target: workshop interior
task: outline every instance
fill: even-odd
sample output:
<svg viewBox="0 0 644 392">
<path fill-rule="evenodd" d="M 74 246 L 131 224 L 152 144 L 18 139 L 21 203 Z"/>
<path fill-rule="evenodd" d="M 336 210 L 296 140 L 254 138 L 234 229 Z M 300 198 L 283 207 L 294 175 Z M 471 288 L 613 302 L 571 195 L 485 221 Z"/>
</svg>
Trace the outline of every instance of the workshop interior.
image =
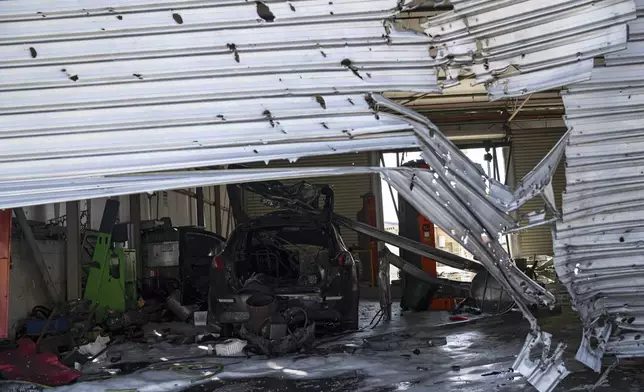
<svg viewBox="0 0 644 392">
<path fill-rule="evenodd" d="M 78 0 L 72 1 L 8 0 L 0 2 L 0 389 L 14 392 L 303 390 L 336 391 L 634 391 L 642 389 L 644 266 L 641 246 L 644 230 L 643 194 L 644 0 L 257 0 Z"/>
</svg>

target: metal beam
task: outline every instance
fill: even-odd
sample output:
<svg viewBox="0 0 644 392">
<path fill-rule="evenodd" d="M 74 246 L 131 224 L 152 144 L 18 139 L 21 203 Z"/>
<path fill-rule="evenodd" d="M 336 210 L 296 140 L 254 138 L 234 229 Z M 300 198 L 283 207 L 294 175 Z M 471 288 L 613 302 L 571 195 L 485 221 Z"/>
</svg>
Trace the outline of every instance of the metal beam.
<svg viewBox="0 0 644 392">
<path fill-rule="evenodd" d="M 204 191 L 203 187 L 197 187 L 196 190 L 197 215 L 197 225 L 200 227 L 205 227 L 204 212 Z"/>
<path fill-rule="evenodd" d="M 35 263 L 33 267 L 34 272 L 41 271 L 38 275 L 42 278 L 49 297 L 52 302 L 57 303 L 61 300 L 61 298 L 47 267 L 31 227 L 22 208 L 14 208 L 14 212 L 22 233 L 28 245 Z"/>
<path fill-rule="evenodd" d="M 233 184 L 227 184 L 226 188 L 229 200 L 229 223 L 231 214 L 234 218 L 237 224 L 250 222 L 250 218 L 246 212 L 243 205 L 243 197 L 242 190 L 237 186 Z M 228 229 L 230 229 L 230 222 L 228 226 Z"/>
<path fill-rule="evenodd" d="M 66 277 L 67 287 L 66 292 L 67 300 L 70 301 L 81 297 L 81 241 L 80 218 L 80 204 L 78 201 L 66 202 L 67 227 L 66 256 L 67 256 L 66 269 Z"/>
<path fill-rule="evenodd" d="M 10 253 L 12 218 L 10 209 L 0 210 L 0 338 L 7 338 L 9 331 L 9 287 L 10 265 Z"/>
<path fill-rule="evenodd" d="M 195 192 L 192 192 L 186 189 L 175 189 L 169 191 L 180 194 L 194 198 L 198 197 L 197 196 Z M 213 201 L 210 199 L 204 197 L 204 204 L 207 204 L 213 206 L 215 205 L 215 201 Z"/>
<path fill-rule="evenodd" d="M 222 230 L 222 216 L 221 212 L 222 208 L 221 201 L 222 203 L 221 193 L 222 189 L 219 185 L 214 187 L 215 195 L 215 232 L 218 234 L 223 235 Z"/>
<path fill-rule="evenodd" d="M 461 257 L 404 237 L 361 223 L 337 214 L 333 214 L 333 218 L 334 222 L 347 228 L 370 236 L 379 240 L 409 251 L 419 255 L 433 259 L 443 264 L 454 268 L 476 272 L 486 269 L 479 262 Z"/>
<path fill-rule="evenodd" d="M 379 254 L 379 258 L 382 263 L 383 259 L 387 264 L 391 264 L 395 266 L 406 273 L 432 285 L 445 286 L 454 288 L 468 293 L 470 288 L 470 283 L 455 281 L 447 279 L 439 278 L 430 275 L 425 271 L 400 257 L 392 253 L 386 246 Z"/>
<path fill-rule="evenodd" d="M 526 98 L 521 104 L 513 113 L 506 123 L 506 124 L 510 124 L 512 121 L 517 115 L 525 105 L 532 96 L 532 94 L 529 94 Z"/>
<path fill-rule="evenodd" d="M 141 257 L 142 253 L 141 240 L 141 194 L 132 194 L 129 198 L 130 218 L 130 222 L 132 226 L 132 230 L 129 247 L 135 249 L 137 276 L 142 277 L 142 268 Z"/>
</svg>

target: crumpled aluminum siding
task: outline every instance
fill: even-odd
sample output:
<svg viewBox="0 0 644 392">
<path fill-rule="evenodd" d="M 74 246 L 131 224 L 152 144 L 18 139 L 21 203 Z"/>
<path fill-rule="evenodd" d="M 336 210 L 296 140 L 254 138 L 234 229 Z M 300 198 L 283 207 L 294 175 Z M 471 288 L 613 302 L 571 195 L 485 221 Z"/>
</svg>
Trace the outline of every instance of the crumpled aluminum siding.
<svg viewBox="0 0 644 392">
<path fill-rule="evenodd" d="M 212 183 L 237 182 L 244 178 L 217 174 L 173 173 L 132 174 L 252 161 L 295 160 L 303 156 L 421 146 L 426 160 L 439 171 L 389 170 L 380 173 L 416 206 L 479 258 L 518 303 L 534 329 L 515 365 L 540 391 L 549 391 L 567 372 L 561 363 L 562 345 L 550 353 L 550 335 L 541 331 L 526 306 L 535 303 L 551 305 L 554 297 L 515 268 L 497 241 L 499 234 L 516 228 L 516 223 L 508 214 L 531 197 L 548 194 L 549 179 L 563 149 L 560 144 L 514 191 L 484 176 L 429 121 L 377 95 L 363 96 L 365 92 L 392 91 L 436 93 L 454 81 L 438 84 L 437 68 L 453 79 L 456 73 L 474 71 L 478 82 L 488 82 L 492 96 L 512 96 L 589 78 L 591 57 L 624 47 L 626 22 L 634 17 L 631 0 L 582 1 L 524 1 L 454 0 L 456 11 L 431 19 L 425 30 L 432 36 L 395 30 L 387 18 L 409 5 L 406 1 L 322 0 L 259 2 L 143 1 L 121 2 L 66 0 L 46 3 L 30 0 L 2 2 L 0 39 L 0 149 L 0 206 L 74 198 Z M 521 77 L 495 80 L 511 67 L 520 67 Z M 527 353 L 540 343 L 545 349 L 541 360 L 533 361 Z M 379 106 L 393 110 L 394 115 L 373 111 Z M 261 173 L 263 179 L 289 173 Z"/>
<path fill-rule="evenodd" d="M 409 31 L 397 31 L 388 19 L 407 5 L 403 0 L 275 1 L 268 3 L 231 0 L 214 2 L 196 1 L 70 1 L 44 2 L 27 0 L 3 2 L 0 12 L 0 154 L 0 183 L 6 188 L 12 181 L 49 180 L 179 169 L 278 159 L 295 160 L 304 156 L 376 150 L 385 145 L 393 149 L 416 147 L 416 141 L 407 122 L 384 114 L 376 117 L 362 93 L 376 91 L 414 91 L 426 93 L 439 91 L 426 35 Z"/>
<path fill-rule="evenodd" d="M 390 148 L 408 148 L 416 146 L 416 141 L 407 122 L 386 114 L 376 116 L 362 95 L 318 95 L 309 97 L 266 99 L 249 101 L 230 101 L 176 105 L 163 114 L 163 108 L 152 108 L 149 114 L 130 118 L 129 110 L 102 109 L 98 111 L 87 111 L 56 113 L 61 123 L 74 123 L 74 127 L 25 123 L 13 127 L 10 119 L 3 130 L 5 138 L 0 145 L 0 183 L 30 179 L 59 179 L 163 170 L 172 170 L 238 163 L 287 159 L 294 161 L 303 156 L 337 154 L 345 152 L 379 150 L 384 144 Z M 90 118 L 86 114 L 100 112 L 104 112 Z"/>
<path fill-rule="evenodd" d="M 599 373 L 603 356 L 606 352 L 621 357 L 644 357 L 644 345 L 640 342 L 644 329 L 644 266 L 641 242 L 644 237 L 644 204 L 642 200 L 644 164 L 644 127 L 642 120 L 644 109 L 644 36 L 641 28 L 644 24 L 644 1 L 638 0 L 638 18 L 630 24 L 628 48 L 606 56 L 605 66 L 598 66 L 592 70 L 592 80 L 569 87 L 569 91 L 563 98 L 566 109 L 566 120 L 570 133 L 569 144 L 566 148 L 566 192 L 563 197 L 563 221 L 557 224 L 555 247 L 555 266 L 559 276 L 570 292 L 575 306 L 584 324 L 583 340 L 575 357 Z"/>
<path fill-rule="evenodd" d="M 487 83 L 490 97 L 494 99 L 518 96 L 583 81 L 589 79 L 594 57 L 626 48 L 627 32 L 626 22 L 635 19 L 635 5 L 632 0 L 459 0 L 452 2 L 454 10 L 429 19 L 423 26 L 438 54 L 438 58 L 449 58 L 448 65 L 444 66 L 447 76 L 444 86 L 456 85 L 459 75 L 473 73 L 475 77 L 474 84 Z"/>
<path fill-rule="evenodd" d="M 385 179 L 419 211 L 447 232 L 486 266 L 498 281 L 517 297 L 522 298 L 518 303 L 520 307 L 529 304 L 553 305 L 554 297 L 535 282 L 527 282 L 527 277 L 517 269 L 497 240 L 503 232 L 516 226 L 517 222 L 507 212 L 519 207 L 524 201 L 543 192 L 550 180 L 559 160 L 563 154 L 563 148 L 555 148 L 552 153 L 544 162 L 552 160 L 551 164 L 537 167 L 535 171 L 528 174 L 514 192 L 488 177 L 477 167 L 427 119 L 381 96 L 373 96 L 379 107 L 395 111 L 411 119 L 424 158 L 431 168 L 441 168 L 428 170 L 402 169 L 384 172 Z M 525 308 L 529 320 L 536 327 L 535 318 Z M 530 189 L 529 196 L 524 191 Z"/>
</svg>

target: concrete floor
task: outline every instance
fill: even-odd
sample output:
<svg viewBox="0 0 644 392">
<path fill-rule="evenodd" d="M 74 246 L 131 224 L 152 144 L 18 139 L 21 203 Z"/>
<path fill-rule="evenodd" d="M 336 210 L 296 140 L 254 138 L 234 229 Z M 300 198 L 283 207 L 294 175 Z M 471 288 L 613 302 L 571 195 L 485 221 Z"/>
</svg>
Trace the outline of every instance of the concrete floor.
<svg viewBox="0 0 644 392">
<path fill-rule="evenodd" d="M 192 392 L 216 391 L 220 392 L 265 391 L 397 391 L 401 390 L 418 391 L 530 391 L 534 390 L 521 376 L 509 370 L 522 346 L 530 327 L 517 312 L 461 325 L 449 323 L 447 312 L 406 313 L 401 316 L 399 308 L 395 308 L 393 321 L 327 344 L 318 349 L 311 355 L 302 355 L 268 361 L 264 360 L 224 367 L 219 380 L 191 388 Z M 574 356 L 580 337 L 579 321 L 570 308 L 564 308 L 560 314 L 544 314 L 540 316 L 542 329 L 553 333 L 554 342 L 567 341 L 566 364 L 571 373 L 556 391 L 585 390 L 596 382 L 599 376 L 575 361 Z M 595 391 L 644 391 L 644 378 L 641 361 L 626 361 L 611 373 L 606 382 Z M 343 346 L 348 343 L 361 343 L 363 338 L 397 331 L 407 331 L 411 335 L 402 341 L 403 348 L 381 351 L 359 349 L 352 353 Z M 375 301 L 361 303 L 361 324 L 366 327 L 379 307 Z M 446 340 L 445 346 L 427 347 L 427 340 L 440 341 L 443 336 Z M 265 374 L 267 364 L 273 371 Z M 435 326 L 446 322 L 450 325 Z M 416 345 L 420 350 L 414 353 Z M 605 363 L 611 363 L 610 357 Z"/>
<path fill-rule="evenodd" d="M 83 368 L 84 373 L 114 369 L 113 355 L 119 355 L 119 364 L 136 362 L 138 371 L 121 369 L 118 375 L 93 382 L 91 377 L 84 382 L 62 388 L 59 392 L 85 392 L 103 390 L 136 390 L 152 392 L 166 392 L 182 390 L 194 392 L 297 391 L 339 392 L 344 391 L 466 391 L 470 392 L 495 391 L 505 392 L 534 391 L 523 377 L 509 371 L 525 340 L 530 328 L 520 313 L 512 312 L 502 316 L 486 317 L 463 323 L 451 323 L 447 312 L 401 313 L 398 305 L 394 306 L 393 319 L 390 323 L 381 322 L 374 330 L 368 325 L 379 308 L 377 301 L 367 300 L 360 304 L 360 332 L 323 339 L 317 347 L 307 352 L 276 358 L 260 356 L 227 358 L 210 355 L 199 345 L 170 344 L 160 336 L 159 342 L 148 344 L 117 344 L 106 353 L 107 360 L 89 364 Z M 572 372 L 555 391 L 585 391 L 600 377 L 573 359 L 582 335 L 578 317 L 565 303 L 560 313 L 539 312 L 541 329 L 553 333 L 553 344 L 563 341 L 568 343 L 565 356 L 566 366 Z M 621 365 L 611 372 L 606 382 L 595 391 L 644 392 L 644 361 L 620 361 Z M 606 357 L 604 364 L 611 364 L 614 359 Z M 366 338 L 371 347 L 363 343 Z"/>
</svg>

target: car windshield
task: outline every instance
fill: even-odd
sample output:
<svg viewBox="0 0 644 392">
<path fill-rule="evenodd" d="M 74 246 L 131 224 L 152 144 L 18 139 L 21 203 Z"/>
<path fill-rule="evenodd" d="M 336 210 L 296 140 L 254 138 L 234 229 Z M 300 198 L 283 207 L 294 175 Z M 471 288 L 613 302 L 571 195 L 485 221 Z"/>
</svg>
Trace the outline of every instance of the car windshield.
<svg viewBox="0 0 644 392">
<path fill-rule="evenodd" d="M 285 226 L 257 229 L 249 232 L 242 250 L 242 256 L 237 268 L 238 276 L 244 281 L 252 277 L 260 276 L 271 278 L 272 285 L 281 286 L 303 284 L 303 280 L 309 283 L 318 281 L 314 277 L 319 275 L 319 269 L 329 264 L 329 256 L 336 253 L 333 237 L 327 228 L 317 227 Z"/>
</svg>

